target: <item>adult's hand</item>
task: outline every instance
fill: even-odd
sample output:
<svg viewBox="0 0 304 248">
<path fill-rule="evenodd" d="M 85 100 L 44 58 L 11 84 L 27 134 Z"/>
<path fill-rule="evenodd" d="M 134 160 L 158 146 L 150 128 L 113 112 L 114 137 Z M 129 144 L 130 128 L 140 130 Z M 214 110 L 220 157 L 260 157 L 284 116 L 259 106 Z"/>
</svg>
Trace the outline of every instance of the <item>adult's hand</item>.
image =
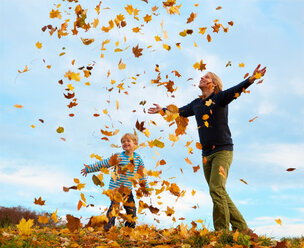
<svg viewBox="0 0 304 248">
<path fill-rule="evenodd" d="M 158 104 L 153 104 L 155 107 L 154 108 L 152 107 L 148 109 L 148 113 L 151 114 L 159 113 L 162 109 L 160 105 Z"/>
<path fill-rule="evenodd" d="M 250 83 L 252 83 L 257 79 L 257 75 L 259 75 L 260 74 L 262 78 L 265 74 L 266 72 L 266 66 L 262 69 L 260 69 L 260 66 L 262 65 L 259 64 L 254 71 L 252 75 L 249 79 Z"/>
<path fill-rule="evenodd" d="M 86 177 L 87 175 L 86 169 L 86 165 L 84 163 L 85 169 L 84 167 L 81 171 L 81 174 Z"/>
</svg>

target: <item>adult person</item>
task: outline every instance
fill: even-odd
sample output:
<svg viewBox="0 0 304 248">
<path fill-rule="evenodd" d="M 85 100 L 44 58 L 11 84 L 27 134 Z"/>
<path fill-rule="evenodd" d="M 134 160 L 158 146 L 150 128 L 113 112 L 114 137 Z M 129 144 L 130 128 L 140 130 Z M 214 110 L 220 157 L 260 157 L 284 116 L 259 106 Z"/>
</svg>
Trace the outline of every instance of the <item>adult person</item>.
<svg viewBox="0 0 304 248">
<path fill-rule="evenodd" d="M 266 67 L 260 70 L 260 63 L 256 68 L 251 76 L 237 85 L 226 90 L 222 91 L 222 81 L 216 74 L 209 72 L 202 76 L 198 87 L 202 90 L 202 96 L 197 98 L 187 105 L 179 108 L 179 115 L 184 117 L 195 116 L 197 122 L 199 137 L 203 152 L 203 164 L 204 174 L 209 187 L 210 194 L 213 202 L 213 222 L 215 230 L 229 230 L 229 223 L 231 223 L 232 229 L 244 232 L 250 232 L 245 220 L 227 193 L 225 187 L 229 169 L 232 162 L 233 154 L 233 144 L 228 123 L 228 104 L 235 99 L 258 78 L 263 77 L 266 72 Z M 154 103 L 154 107 L 148 109 L 149 114 L 159 113 L 163 108 L 159 105 Z"/>
</svg>

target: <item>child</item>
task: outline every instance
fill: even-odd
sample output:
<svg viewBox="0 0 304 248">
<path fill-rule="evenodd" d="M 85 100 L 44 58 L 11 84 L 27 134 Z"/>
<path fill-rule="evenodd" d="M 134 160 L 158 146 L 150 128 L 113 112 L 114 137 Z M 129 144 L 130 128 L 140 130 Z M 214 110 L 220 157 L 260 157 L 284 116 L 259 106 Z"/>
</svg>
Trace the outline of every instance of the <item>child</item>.
<svg viewBox="0 0 304 248">
<path fill-rule="evenodd" d="M 135 181 L 136 183 L 135 177 L 139 177 L 140 184 L 141 188 L 137 192 L 139 196 L 143 196 L 140 191 L 146 196 L 149 195 L 147 182 L 143 172 L 144 164 L 140 155 L 134 151 L 138 143 L 138 138 L 135 134 L 127 133 L 122 136 L 121 141 L 123 152 L 117 153 L 108 158 L 93 164 L 87 165 L 81 170 L 81 174 L 86 177 L 87 173 L 96 172 L 103 168 L 115 167 L 111 177 L 109 187 L 110 191 L 114 192 L 113 196 L 118 191 L 123 197 L 123 205 L 127 214 L 132 218 L 127 218 L 125 226 L 133 228 L 135 227 L 136 208 L 132 192 L 132 186 Z M 120 204 L 116 196 L 111 197 L 111 204 L 107 212 L 108 223 L 103 227 L 107 232 L 111 227 L 115 225 L 115 213 Z"/>
</svg>

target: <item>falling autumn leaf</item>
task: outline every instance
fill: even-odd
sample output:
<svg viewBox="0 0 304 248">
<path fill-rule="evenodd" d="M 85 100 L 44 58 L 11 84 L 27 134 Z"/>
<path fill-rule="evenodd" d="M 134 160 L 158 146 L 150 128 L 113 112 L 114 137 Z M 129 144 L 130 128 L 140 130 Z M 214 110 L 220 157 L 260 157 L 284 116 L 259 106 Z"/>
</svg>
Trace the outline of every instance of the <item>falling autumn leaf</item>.
<svg viewBox="0 0 304 248">
<path fill-rule="evenodd" d="M 290 172 L 295 170 L 297 168 L 290 168 L 286 169 L 286 171 Z"/>
<path fill-rule="evenodd" d="M 212 39 L 210 35 L 208 33 L 207 36 L 207 41 L 210 42 L 212 41 Z"/>
<path fill-rule="evenodd" d="M 200 70 L 201 71 L 206 70 L 206 64 L 203 64 L 203 60 L 200 60 L 200 62 L 197 62 L 193 65 L 194 69 Z"/>
<path fill-rule="evenodd" d="M 42 47 L 42 43 L 38 42 L 35 44 L 38 49 L 41 49 Z"/>
<path fill-rule="evenodd" d="M 56 130 L 57 133 L 63 133 L 64 132 L 64 128 L 59 126 Z"/>
<path fill-rule="evenodd" d="M 242 181 L 243 183 L 248 185 L 248 184 L 245 180 L 241 179 L 240 178 L 241 183 Z"/>
<path fill-rule="evenodd" d="M 275 222 L 279 224 L 280 225 L 282 225 L 282 223 L 281 219 L 275 219 Z"/>
<path fill-rule="evenodd" d="M 192 165 L 192 163 L 188 157 L 186 157 L 185 160 L 188 164 Z"/>
<path fill-rule="evenodd" d="M 191 16 L 187 19 L 187 23 L 189 23 L 193 22 L 197 15 L 197 13 L 193 13 L 193 12 L 189 15 Z"/>
<path fill-rule="evenodd" d="M 41 195 L 37 200 L 35 197 L 34 202 L 34 204 L 42 206 L 45 205 L 45 200 L 42 200 L 41 197 Z"/>
<path fill-rule="evenodd" d="M 140 57 L 142 54 L 143 53 L 141 53 L 143 49 L 138 47 L 138 44 L 137 46 L 132 48 L 133 53 L 136 58 Z"/>
<path fill-rule="evenodd" d="M 21 105 L 15 104 L 14 107 L 17 108 L 23 108 L 23 106 Z"/>
<path fill-rule="evenodd" d="M 239 64 L 240 69 L 241 68 L 245 67 L 245 64 L 243 62 Z"/>
<path fill-rule="evenodd" d="M 19 74 L 29 71 L 29 69 L 27 65 L 26 65 L 24 70 L 22 71 L 18 70 L 18 73 L 21 73 Z"/>
<path fill-rule="evenodd" d="M 254 120 L 258 118 L 258 116 L 255 116 L 255 117 L 249 120 L 249 122 L 253 122 Z"/>
<path fill-rule="evenodd" d="M 126 68 L 126 64 L 122 63 L 122 59 L 121 58 L 118 64 L 119 71 L 120 70 L 122 70 Z"/>
</svg>

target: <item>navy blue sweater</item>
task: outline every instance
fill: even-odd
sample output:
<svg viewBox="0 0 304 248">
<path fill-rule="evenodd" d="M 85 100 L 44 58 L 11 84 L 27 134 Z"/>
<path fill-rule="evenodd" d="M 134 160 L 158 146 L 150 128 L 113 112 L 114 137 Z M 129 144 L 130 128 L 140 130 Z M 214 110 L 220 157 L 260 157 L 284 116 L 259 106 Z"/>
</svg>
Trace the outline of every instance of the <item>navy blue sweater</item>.
<svg viewBox="0 0 304 248">
<path fill-rule="evenodd" d="M 187 117 L 195 115 L 197 123 L 199 135 L 200 142 L 203 147 L 203 156 L 207 156 L 215 152 L 222 150 L 233 150 L 233 142 L 231 137 L 231 133 L 228 124 L 228 104 L 233 100 L 237 98 L 236 93 L 241 94 L 244 89 L 248 88 L 251 84 L 248 78 L 239 84 L 226 90 L 221 91 L 217 94 L 213 93 L 208 97 L 204 99 L 198 98 L 193 101 L 189 104 L 178 109 L 180 116 Z M 205 124 L 203 119 L 203 115 L 208 115 L 209 119 L 206 120 L 209 124 L 208 128 Z M 206 105 L 206 102 L 211 99 L 213 103 L 209 106 Z"/>
</svg>

